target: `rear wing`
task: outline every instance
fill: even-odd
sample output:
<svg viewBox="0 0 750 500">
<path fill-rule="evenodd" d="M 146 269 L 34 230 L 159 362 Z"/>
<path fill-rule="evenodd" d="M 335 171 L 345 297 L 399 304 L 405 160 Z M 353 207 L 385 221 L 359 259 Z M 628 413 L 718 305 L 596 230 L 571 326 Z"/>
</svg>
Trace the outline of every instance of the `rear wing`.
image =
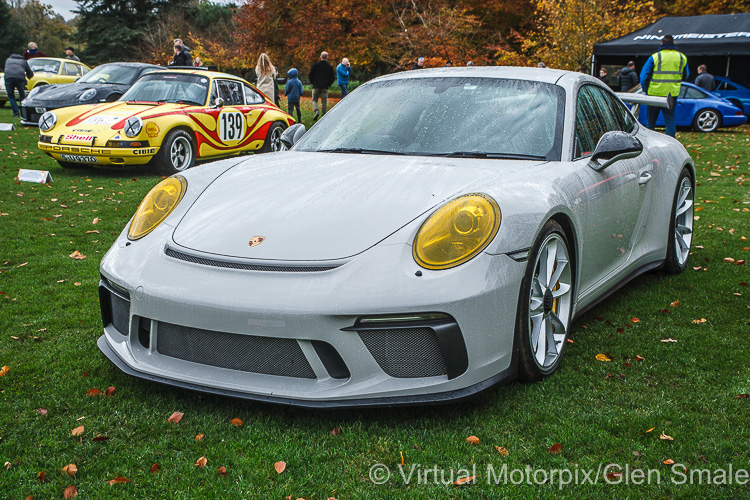
<svg viewBox="0 0 750 500">
<path fill-rule="evenodd" d="M 616 92 L 617 97 L 626 103 L 631 104 L 645 105 L 669 109 L 674 109 L 676 102 L 675 98 L 670 93 L 666 97 L 652 96 L 641 93 L 621 92 Z"/>
</svg>

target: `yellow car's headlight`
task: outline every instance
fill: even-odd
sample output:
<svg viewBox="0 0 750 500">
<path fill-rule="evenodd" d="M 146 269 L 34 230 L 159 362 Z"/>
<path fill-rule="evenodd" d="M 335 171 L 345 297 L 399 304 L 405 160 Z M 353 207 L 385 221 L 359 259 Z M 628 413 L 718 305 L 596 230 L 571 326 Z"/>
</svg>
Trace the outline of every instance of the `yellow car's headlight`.
<svg viewBox="0 0 750 500">
<path fill-rule="evenodd" d="M 140 239 L 155 229 L 173 210 L 180 202 L 187 188 L 187 182 L 185 178 L 181 176 L 173 176 L 162 181 L 158 184 L 148 193 L 139 206 L 134 216 L 128 232 L 128 239 L 133 240 Z"/>
<path fill-rule="evenodd" d="M 500 209 L 494 199 L 484 194 L 468 194 L 452 200 L 435 211 L 423 224 L 416 235 L 413 246 L 413 257 L 421 267 L 435 270 L 446 269 L 460 265 L 481 252 L 496 235 L 501 221 Z"/>
</svg>

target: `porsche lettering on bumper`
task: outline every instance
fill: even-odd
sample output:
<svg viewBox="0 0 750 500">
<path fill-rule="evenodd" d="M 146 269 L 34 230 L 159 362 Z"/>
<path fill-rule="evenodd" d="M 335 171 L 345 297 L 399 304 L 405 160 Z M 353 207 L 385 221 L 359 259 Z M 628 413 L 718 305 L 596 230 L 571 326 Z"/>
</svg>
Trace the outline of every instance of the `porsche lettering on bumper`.
<svg viewBox="0 0 750 500">
<path fill-rule="evenodd" d="M 69 158 L 76 156 L 91 158 L 95 158 L 86 161 L 86 163 L 97 163 L 105 165 L 144 164 L 148 162 L 158 151 L 159 147 L 141 148 L 123 148 L 93 147 L 64 144 L 59 144 L 39 142 L 38 147 L 54 159 L 60 161 L 69 161 L 80 162 Z"/>
</svg>

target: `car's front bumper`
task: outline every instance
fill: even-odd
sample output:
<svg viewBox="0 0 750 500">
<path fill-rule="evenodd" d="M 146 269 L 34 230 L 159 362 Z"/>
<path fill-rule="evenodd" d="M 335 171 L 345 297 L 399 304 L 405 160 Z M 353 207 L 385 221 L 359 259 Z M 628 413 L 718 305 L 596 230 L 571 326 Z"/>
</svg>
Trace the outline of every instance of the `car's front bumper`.
<svg viewBox="0 0 750 500">
<path fill-rule="evenodd" d="M 61 143 L 39 142 L 37 147 L 55 160 L 77 163 L 112 166 L 125 165 L 147 164 L 160 149 L 153 146 L 142 148 L 119 148 L 77 145 Z M 89 157 L 94 161 L 83 161 L 80 157 Z"/>
<path fill-rule="evenodd" d="M 333 269 L 316 272 L 292 272 L 278 265 L 266 270 L 221 268 L 206 262 L 211 259 L 196 257 L 192 262 L 168 256 L 163 245 L 147 243 L 150 236 L 126 246 L 122 236 L 102 261 L 104 334 L 99 341 L 100 350 L 126 373 L 172 385 L 250 399 L 314 407 L 371 406 L 442 402 L 465 398 L 514 375 L 513 358 L 515 319 L 520 284 L 526 264 L 502 255 L 482 254 L 459 268 L 445 271 L 425 271 L 419 277 L 408 245 L 378 245 Z M 387 325 L 368 334 L 356 326 L 362 317 L 438 312 L 454 320 L 460 338 L 434 343 L 430 325 Z M 107 294 L 113 292 L 120 311 L 109 310 Z M 444 374 L 429 364 L 444 362 Z"/>
</svg>

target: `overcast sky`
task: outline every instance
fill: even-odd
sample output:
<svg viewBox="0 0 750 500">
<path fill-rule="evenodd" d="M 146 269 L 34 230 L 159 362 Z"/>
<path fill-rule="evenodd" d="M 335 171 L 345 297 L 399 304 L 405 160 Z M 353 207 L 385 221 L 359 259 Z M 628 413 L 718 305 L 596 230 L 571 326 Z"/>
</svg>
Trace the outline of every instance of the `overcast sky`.
<svg viewBox="0 0 750 500">
<path fill-rule="evenodd" d="M 47 4 L 52 6 L 55 12 L 60 14 L 67 20 L 68 20 L 76 16 L 72 11 L 78 8 L 78 4 L 73 0 L 45 0 L 41 3 Z"/>
</svg>

